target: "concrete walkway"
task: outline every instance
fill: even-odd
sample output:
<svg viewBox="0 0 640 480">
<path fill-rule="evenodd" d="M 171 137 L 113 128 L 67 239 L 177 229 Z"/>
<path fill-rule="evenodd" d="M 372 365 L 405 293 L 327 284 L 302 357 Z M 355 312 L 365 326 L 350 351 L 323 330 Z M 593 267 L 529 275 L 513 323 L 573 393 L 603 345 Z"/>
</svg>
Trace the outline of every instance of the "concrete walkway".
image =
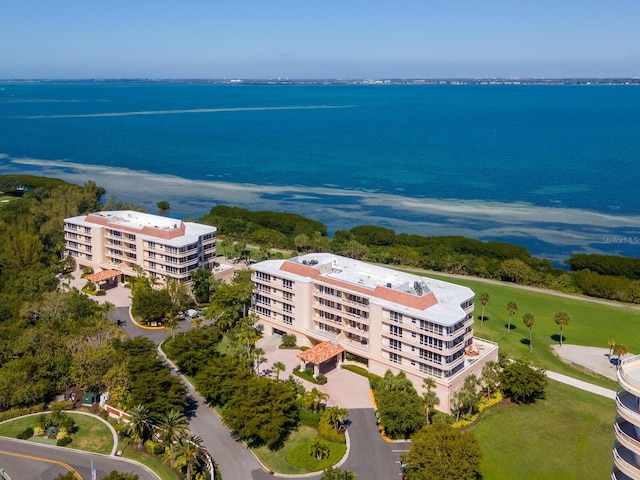
<svg viewBox="0 0 640 480">
<path fill-rule="evenodd" d="M 612 399 L 616 399 L 616 393 L 615 391 L 586 382 L 562 374 L 547 371 L 546 374 L 550 379 L 572 386 L 576 388 Z"/>
</svg>

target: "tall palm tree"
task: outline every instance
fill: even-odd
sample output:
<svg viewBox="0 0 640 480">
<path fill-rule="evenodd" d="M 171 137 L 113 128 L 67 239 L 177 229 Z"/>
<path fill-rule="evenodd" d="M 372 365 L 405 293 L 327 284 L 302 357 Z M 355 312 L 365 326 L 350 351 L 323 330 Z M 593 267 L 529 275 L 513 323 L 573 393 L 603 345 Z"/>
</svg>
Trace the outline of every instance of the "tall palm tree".
<svg viewBox="0 0 640 480">
<path fill-rule="evenodd" d="M 307 392 L 305 397 L 308 405 L 311 407 L 314 412 L 318 411 L 321 403 L 329 399 L 329 395 L 319 390 L 314 386 L 311 391 Z"/>
<path fill-rule="evenodd" d="M 556 314 L 554 318 L 556 324 L 559 325 L 560 329 L 560 339 L 559 337 L 560 346 L 562 346 L 563 342 L 563 327 L 569 325 L 570 321 L 570 315 L 566 312 L 561 311 L 557 313 Z"/>
<path fill-rule="evenodd" d="M 481 323 L 482 327 L 484 325 L 485 313 L 485 308 L 487 304 L 488 304 L 490 299 L 490 295 L 488 293 L 484 292 L 479 294 L 479 302 L 481 303 L 482 307 Z"/>
<path fill-rule="evenodd" d="M 193 473 L 205 464 L 206 460 L 206 453 L 202 446 L 202 438 L 192 435 L 186 438 L 182 438 L 174 450 L 172 457 L 172 462 L 171 466 L 185 472 L 187 480 L 191 480 Z"/>
<path fill-rule="evenodd" d="M 283 362 L 277 361 L 279 362 L 275 362 L 272 366 L 272 368 L 276 375 L 276 380 L 279 381 L 279 375 L 281 372 L 286 370 L 286 366 Z"/>
<path fill-rule="evenodd" d="M 610 338 L 608 341 L 609 348 L 610 348 L 608 356 L 610 359 L 613 352 L 613 350 L 616 344 L 616 342 L 614 339 Z"/>
<path fill-rule="evenodd" d="M 138 404 L 129 411 L 129 422 L 127 426 L 127 430 L 136 441 L 139 449 L 141 448 L 146 437 L 151 431 L 150 416 L 150 412 L 148 408 L 140 404 Z"/>
<path fill-rule="evenodd" d="M 510 301 L 507 305 L 507 311 L 509 315 L 508 328 L 508 333 L 510 333 L 512 316 L 517 312 L 518 308 L 518 304 L 514 301 Z"/>
<path fill-rule="evenodd" d="M 434 380 L 430 378 L 425 378 L 423 381 L 423 386 L 426 390 L 423 394 L 423 398 L 425 402 L 426 408 L 426 423 L 430 425 L 430 417 L 431 409 L 434 408 L 440 404 L 440 400 L 435 391 L 436 384 Z"/>
<path fill-rule="evenodd" d="M 338 407 L 330 407 L 325 410 L 325 417 L 329 423 L 333 425 L 336 430 L 339 430 L 341 425 L 343 425 L 345 419 L 349 417 L 349 412 L 347 409 Z"/>
<path fill-rule="evenodd" d="M 628 353 L 627 347 L 625 345 L 621 344 L 616 344 L 613 349 L 613 354 L 617 355 L 617 359 L 616 364 L 619 369 L 620 363 L 620 357 Z"/>
<path fill-rule="evenodd" d="M 523 317 L 523 322 L 525 325 L 529 330 L 529 346 L 530 354 L 532 351 L 532 326 L 534 325 L 535 321 L 533 314 L 527 313 L 525 313 Z"/>
<path fill-rule="evenodd" d="M 166 412 L 161 416 L 159 425 L 161 432 L 161 437 L 164 443 L 169 446 L 171 453 L 173 452 L 173 442 L 178 440 L 188 432 L 188 420 L 186 416 L 177 410 L 172 409 L 172 410 Z"/>
</svg>

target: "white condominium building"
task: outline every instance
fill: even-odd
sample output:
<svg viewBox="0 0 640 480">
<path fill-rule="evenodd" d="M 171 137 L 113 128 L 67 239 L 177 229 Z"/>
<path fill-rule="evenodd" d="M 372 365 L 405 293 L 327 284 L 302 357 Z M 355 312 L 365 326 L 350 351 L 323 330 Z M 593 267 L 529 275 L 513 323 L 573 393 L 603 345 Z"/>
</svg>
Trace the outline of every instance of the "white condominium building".
<svg viewBox="0 0 640 480">
<path fill-rule="evenodd" d="M 389 369 L 396 374 L 403 370 L 419 392 L 423 392 L 422 381 L 428 377 L 436 381 L 441 410 L 450 411 L 452 394 L 461 388 L 467 375 L 474 373 L 480 379 L 483 365 L 490 360 L 497 360 L 498 348 L 496 344 L 473 337 L 473 291 L 468 288 L 327 253 L 313 253 L 286 260 L 269 260 L 252 265 L 255 285 L 253 308 L 268 334 L 295 334 L 300 345 L 320 346 L 316 355 L 304 353 L 301 358 L 314 364 L 317 371 L 340 362 L 345 359 L 337 351 L 349 353 L 366 361 L 370 372 L 381 375 Z M 322 357 L 322 351 L 331 351 L 332 358 Z M 334 345 L 333 349 L 324 348 L 327 341 Z"/>
<path fill-rule="evenodd" d="M 212 269 L 216 253 L 216 227 L 133 211 L 126 210 L 97 212 L 64 220 L 64 231 L 67 254 L 73 257 L 80 268 L 87 266 L 121 273 L 128 276 L 135 275 L 138 268 L 150 276 L 169 277 L 187 281 L 191 272 L 199 268 Z"/>
</svg>

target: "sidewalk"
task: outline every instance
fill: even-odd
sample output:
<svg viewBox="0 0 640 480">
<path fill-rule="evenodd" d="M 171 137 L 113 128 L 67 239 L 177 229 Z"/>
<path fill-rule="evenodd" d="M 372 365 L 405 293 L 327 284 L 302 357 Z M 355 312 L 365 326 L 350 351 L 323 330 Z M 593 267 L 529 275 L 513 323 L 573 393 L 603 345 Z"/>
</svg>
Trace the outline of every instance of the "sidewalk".
<svg viewBox="0 0 640 480">
<path fill-rule="evenodd" d="M 616 392 L 608 389 L 561 374 L 554 372 L 547 371 L 546 374 L 549 378 L 554 380 L 574 387 L 583 390 L 615 400 L 616 396 Z"/>
</svg>

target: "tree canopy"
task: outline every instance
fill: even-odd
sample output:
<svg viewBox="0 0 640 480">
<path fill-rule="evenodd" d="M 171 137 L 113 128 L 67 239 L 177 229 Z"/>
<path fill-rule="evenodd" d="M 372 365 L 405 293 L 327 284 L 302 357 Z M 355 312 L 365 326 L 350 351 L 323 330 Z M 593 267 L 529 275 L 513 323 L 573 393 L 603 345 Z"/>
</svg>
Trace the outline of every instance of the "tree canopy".
<svg viewBox="0 0 640 480">
<path fill-rule="evenodd" d="M 436 423 L 426 426 L 412 436 L 412 441 L 409 452 L 403 459 L 404 470 L 407 480 L 476 480 L 480 474 L 481 449 L 478 442 L 470 431 L 461 431 L 443 423 Z"/>
</svg>

